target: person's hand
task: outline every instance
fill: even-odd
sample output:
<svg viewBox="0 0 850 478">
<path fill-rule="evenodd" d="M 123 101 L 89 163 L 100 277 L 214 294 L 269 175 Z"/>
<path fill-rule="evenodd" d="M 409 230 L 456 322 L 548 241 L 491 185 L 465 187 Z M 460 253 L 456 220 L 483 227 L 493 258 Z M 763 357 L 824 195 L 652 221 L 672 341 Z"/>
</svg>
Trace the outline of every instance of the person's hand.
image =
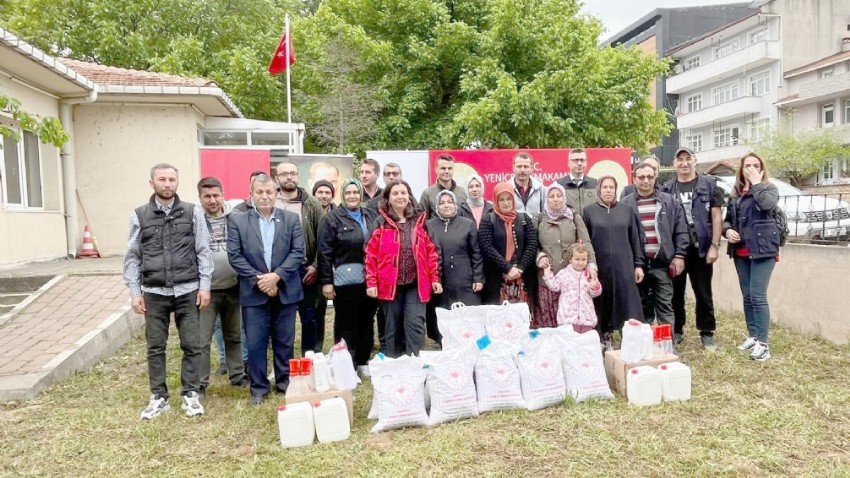
<svg viewBox="0 0 850 478">
<path fill-rule="evenodd" d="M 472 286 L 472 289 L 474 293 L 481 292 L 479 291 L 483 290 L 483 283 L 478 282 L 474 282 Z"/>
<path fill-rule="evenodd" d="M 139 296 L 137 297 L 133 297 L 131 301 L 131 305 L 132 309 L 136 314 L 143 315 L 146 311 L 146 306 L 145 301 L 143 296 Z"/>
<path fill-rule="evenodd" d="M 744 175 L 747 181 L 752 185 L 757 184 L 761 182 L 764 176 L 764 171 L 753 167 L 749 167 L 744 169 Z"/>
<path fill-rule="evenodd" d="M 441 283 L 437 282 L 433 282 L 435 283 L 432 283 L 432 292 L 435 294 L 442 294 L 443 290 Z"/>
<path fill-rule="evenodd" d="M 713 245 L 709 247 L 706 259 L 707 264 L 712 264 L 717 261 L 719 255 L 718 253 L 718 249 Z"/>
<path fill-rule="evenodd" d="M 644 272 L 642 268 L 640 267 L 636 267 L 635 270 L 635 282 L 637 283 L 641 283 L 644 277 Z"/>
<path fill-rule="evenodd" d="M 209 304 L 211 300 L 211 294 L 209 290 L 199 290 L 197 294 L 196 304 L 199 308 L 201 310 L 205 309 Z"/>
<path fill-rule="evenodd" d="M 588 282 L 588 284 L 591 289 L 595 289 L 599 287 L 599 282 L 597 279 L 593 278 Z"/>
<path fill-rule="evenodd" d="M 330 284 L 327 284 L 322 287 L 322 292 L 324 297 L 329 300 L 333 300 L 335 297 L 335 290 L 334 285 Z"/>
<path fill-rule="evenodd" d="M 517 279 L 521 277 L 522 273 L 516 266 L 513 266 L 510 270 L 506 275 L 505 278 L 510 281 L 516 280 Z"/>
<path fill-rule="evenodd" d="M 726 237 L 729 242 L 733 244 L 740 242 L 741 238 L 739 234 L 739 233 L 732 229 L 728 229 L 726 233 Z"/>
<path fill-rule="evenodd" d="M 276 297 L 278 294 L 279 290 L 277 286 L 273 286 L 265 293 L 271 297 Z"/>
<path fill-rule="evenodd" d="M 675 271 L 675 275 L 677 276 L 681 274 L 684 270 L 684 259 L 678 257 L 673 259 L 671 263 L 673 266 Z"/>
<path fill-rule="evenodd" d="M 366 293 L 368 297 L 373 298 L 377 298 L 378 296 L 378 291 L 377 287 L 371 287 L 366 289 Z"/>
<path fill-rule="evenodd" d="M 598 280 L 598 271 L 597 269 L 593 269 L 588 267 L 588 268 L 584 269 L 586 270 L 588 274 L 590 279 L 595 281 Z"/>
<path fill-rule="evenodd" d="M 539 268 L 544 270 L 550 268 L 551 266 L 550 260 L 548 256 L 543 256 L 538 260 L 537 264 Z"/>
<path fill-rule="evenodd" d="M 272 287 L 277 287 L 277 283 L 280 281 L 280 277 L 275 273 L 270 273 L 262 274 L 257 276 L 257 285 L 262 292 L 268 293 Z"/>
<path fill-rule="evenodd" d="M 308 285 L 315 283 L 317 279 L 317 268 L 312 265 L 307 266 L 305 275 L 302 281 L 303 284 Z"/>
</svg>

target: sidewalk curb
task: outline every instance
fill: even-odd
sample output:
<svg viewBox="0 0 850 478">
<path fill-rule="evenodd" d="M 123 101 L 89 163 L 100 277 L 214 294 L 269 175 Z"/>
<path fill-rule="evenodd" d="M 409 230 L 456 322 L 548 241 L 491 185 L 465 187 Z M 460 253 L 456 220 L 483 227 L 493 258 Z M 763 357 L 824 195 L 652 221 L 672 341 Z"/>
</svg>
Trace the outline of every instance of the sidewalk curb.
<svg viewBox="0 0 850 478">
<path fill-rule="evenodd" d="M 110 356 L 123 347 L 144 324 L 144 318 L 134 313 L 128 304 L 119 308 L 96 327 L 43 366 L 41 372 L 0 377 L 0 402 L 19 400 L 30 400 L 35 398 L 43 391 L 76 373 L 88 370 L 100 360 Z"/>
<path fill-rule="evenodd" d="M 1 326 L 13 318 L 26 307 L 54 286 L 67 277 L 66 275 L 61 274 L 55 276 L 31 294 L 19 304 L 5 314 L 0 316 L 0 326 Z"/>
</svg>

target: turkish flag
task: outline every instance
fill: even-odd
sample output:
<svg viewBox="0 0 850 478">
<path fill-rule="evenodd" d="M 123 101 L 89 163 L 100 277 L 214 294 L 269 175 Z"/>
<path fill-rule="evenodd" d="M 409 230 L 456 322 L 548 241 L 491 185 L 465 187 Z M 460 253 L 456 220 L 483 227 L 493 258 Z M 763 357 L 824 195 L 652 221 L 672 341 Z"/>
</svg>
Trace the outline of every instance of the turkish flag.
<svg viewBox="0 0 850 478">
<path fill-rule="evenodd" d="M 295 52 L 290 40 L 285 32 L 284 33 L 272 58 L 268 68 L 269 73 L 273 75 L 286 71 L 289 67 L 295 63 Z M 289 63 L 286 62 L 287 48 L 289 52 Z"/>
</svg>

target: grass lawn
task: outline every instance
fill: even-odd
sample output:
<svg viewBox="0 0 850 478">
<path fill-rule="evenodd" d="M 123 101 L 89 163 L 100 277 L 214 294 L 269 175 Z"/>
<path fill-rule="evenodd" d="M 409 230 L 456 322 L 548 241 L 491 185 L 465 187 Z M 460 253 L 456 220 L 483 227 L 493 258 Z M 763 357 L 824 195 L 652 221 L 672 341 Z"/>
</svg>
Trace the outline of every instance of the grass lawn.
<svg viewBox="0 0 850 478">
<path fill-rule="evenodd" d="M 757 364 L 735 348 L 742 338 L 743 317 L 720 314 L 717 354 L 702 353 L 696 331 L 689 325 L 682 350 L 693 371 L 693 397 L 689 402 L 664 404 L 654 408 L 635 408 L 620 397 L 613 401 L 563 405 L 535 412 L 517 411 L 487 413 L 477 418 L 439 426 L 369 434 L 373 422 L 366 419 L 372 388 L 367 381 L 355 393 L 355 421 L 349 441 L 288 450 L 279 446 L 276 413 L 281 397 L 272 395 L 260 408 L 247 406 L 248 390 L 230 387 L 225 377 L 214 377 L 205 402 L 206 416 L 188 419 L 179 408 L 179 351 L 174 333 L 170 340 L 168 364 L 172 411 L 150 422 L 140 422 L 139 415 L 149 396 L 144 345 L 142 335 L 89 372 L 77 375 L 30 402 L 0 404 L 0 476 L 269 476 L 328 477 L 351 476 L 730 476 L 850 476 L 850 346 L 841 347 L 776 326 L 771 332 L 773 360 Z"/>
</svg>

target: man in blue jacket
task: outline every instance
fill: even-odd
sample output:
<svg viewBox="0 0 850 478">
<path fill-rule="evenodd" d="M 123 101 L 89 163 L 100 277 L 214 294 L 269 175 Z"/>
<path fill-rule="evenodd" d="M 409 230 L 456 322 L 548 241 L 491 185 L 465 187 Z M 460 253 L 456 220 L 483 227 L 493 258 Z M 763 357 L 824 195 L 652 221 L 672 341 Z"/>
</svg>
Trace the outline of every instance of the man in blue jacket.
<svg viewBox="0 0 850 478">
<path fill-rule="evenodd" d="M 672 302 L 674 290 L 673 279 L 684 271 L 684 260 L 689 243 L 687 225 L 682 208 L 671 195 L 656 190 L 657 171 L 654 165 L 644 162 L 636 166 L 633 172 L 635 189 L 634 193 L 624 196 L 621 202 L 635 208 L 640 222 L 645 256 L 645 278 L 639 285 L 644 311 L 644 317 L 647 322 L 651 322 L 653 317 L 657 317 L 659 323 L 674 325 L 674 317 Z"/>
<path fill-rule="evenodd" d="M 304 236 L 298 215 L 275 208 L 277 184 L 269 175 L 261 174 L 252 179 L 251 196 L 254 209 L 233 218 L 229 230 L 227 248 L 230 263 L 239 275 L 239 295 L 248 349 L 248 373 L 250 381 L 250 405 L 259 405 L 271 389 L 267 374 L 267 345 L 271 337 L 274 361 L 275 390 L 285 394 L 289 384 L 289 361 L 293 356 L 296 309 L 303 296 L 300 272 L 305 253 Z"/>
</svg>

